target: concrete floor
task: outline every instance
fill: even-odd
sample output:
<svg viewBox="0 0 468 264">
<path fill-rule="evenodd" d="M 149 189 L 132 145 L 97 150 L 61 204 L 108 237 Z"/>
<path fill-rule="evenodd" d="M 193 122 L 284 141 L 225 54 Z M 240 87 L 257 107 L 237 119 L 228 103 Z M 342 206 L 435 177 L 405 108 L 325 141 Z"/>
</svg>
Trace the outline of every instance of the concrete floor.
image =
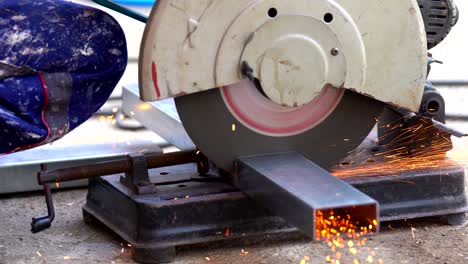
<svg viewBox="0 0 468 264">
<path fill-rule="evenodd" d="M 1 214 L 0 229 L 0 263 L 78 263 L 82 264 L 103 263 L 134 263 L 131 259 L 128 246 L 119 238 L 102 227 L 87 226 L 82 219 L 81 208 L 86 198 L 86 190 L 61 191 L 54 195 L 57 216 L 52 228 L 42 233 L 34 235 L 29 232 L 31 217 L 39 215 L 46 211 L 42 196 L 33 195 L 6 197 L 0 200 L 0 210 Z M 468 226 L 449 226 L 437 219 L 427 219 L 385 223 L 381 234 L 369 240 L 367 247 L 377 252 L 377 258 L 382 258 L 385 263 L 468 263 Z M 292 241 L 278 241 L 274 238 L 265 238 L 264 242 L 250 245 L 246 240 L 230 244 L 213 244 L 181 249 L 178 253 L 176 264 L 201 263 L 278 263 L 300 263 L 305 256 L 310 258 L 309 263 L 325 263 L 325 257 L 329 250 L 325 245 L 311 242 L 303 237 Z"/>
</svg>

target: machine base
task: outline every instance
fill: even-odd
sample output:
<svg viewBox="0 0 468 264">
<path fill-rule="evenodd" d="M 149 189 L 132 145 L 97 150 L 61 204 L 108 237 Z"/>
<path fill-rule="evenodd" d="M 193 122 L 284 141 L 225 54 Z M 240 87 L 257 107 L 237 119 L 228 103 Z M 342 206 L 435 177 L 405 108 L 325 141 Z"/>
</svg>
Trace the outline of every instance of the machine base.
<svg viewBox="0 0 468 264">
<path fill-rule="evenodd" d="M 211 172 L 205 177 L 199 176 L 196 164 L 190 164 L 150 170 L 149 175 L 156 191 L 152 194 L 138 195 L 121 183 L 121 175 L 113 175 L 91 180 L 86 204 L 83 208 L 84 222 L 91 223 L 96 220 L 102 223 L 132 245 L 134 260 L 141 263 L 164 263 L 174 261 L 176 254 L 176 247 L 208 242 L 247 238 L 252 239 L 273 235 L 300 236 L 300 232 L 286 223 L 283 219 L 271 215 L 232 185 L 228 176 L 223 176 Z M 448 216 L 448 224 L 463 224 L 467 219 L 468 203 L 465 191 L 465 175 L 463 167 L 453 167 L 446 169 L 441 168 L 430 170 L 405 172 L 397 176 L 387 175 L 369 177 L 349 178 L 344 180 L 380 203 L 380 221 L 388 221 L 435 216 Z"/>
</svg>

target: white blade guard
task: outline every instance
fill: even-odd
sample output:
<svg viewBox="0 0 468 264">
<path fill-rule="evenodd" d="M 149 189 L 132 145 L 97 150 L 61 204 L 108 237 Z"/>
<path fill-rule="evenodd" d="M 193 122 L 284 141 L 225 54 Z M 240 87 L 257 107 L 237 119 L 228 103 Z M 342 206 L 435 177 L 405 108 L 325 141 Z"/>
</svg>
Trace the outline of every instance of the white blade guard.
<svg viewBox="0 0 468 264">
<path fill-rule="evenodd" d="M 140 54 L 139 77 L 142 101 L 152 101 L 189 94 L 237 83 L 245 78 L 240 71 L 242 62 L 246 61 L 253 68 L 255 77 L 259 79 L 266 94 L 277 103 L 290 106 L 302 105 L 313 99 L 314 95 L 324 86 L 343 87 L 364 94 L 378 100 L 415 111 L 419 109 L 426 79 L 427 63 L 426 33 L 417 0 L 396 0 L 386 1 L 364 0 L 357 1 L 341 0 L 297 0 L 293 1 L 273 0 L 159 0 L 153 8 L 145 32 Z M 289 93 L 287 97 L 283 96 L 282 91 Z"/>
</svg>

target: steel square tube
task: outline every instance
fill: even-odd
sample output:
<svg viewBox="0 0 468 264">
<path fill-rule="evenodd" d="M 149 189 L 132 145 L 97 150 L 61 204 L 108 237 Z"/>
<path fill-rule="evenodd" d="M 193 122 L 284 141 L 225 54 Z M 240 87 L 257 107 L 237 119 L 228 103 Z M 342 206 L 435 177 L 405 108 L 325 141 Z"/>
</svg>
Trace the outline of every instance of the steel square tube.
<svg viewBox="0 0 468 264">
<path fill-rule="evenodd" d="M 379 206 L 377 201 L 362 193 L 347 183 L 333 176 L 328 172 L 303 156 L 294 152 L 245 157 L 238 158 L 238 174 L 234 176 L 236 186 L 261 205 L 272 213 L 283 218 L 313 239 L 317 239 L 316 232 L 316 218 L 319 211 L 326 214 L 332 211 L 344 215 L 349 214 L 355 222 L 359 222 L 363 226 L 367 226 L 375 221 L 379 221 Z M 379 231 L 377 226 L 375 231 Z"/>
</svg>

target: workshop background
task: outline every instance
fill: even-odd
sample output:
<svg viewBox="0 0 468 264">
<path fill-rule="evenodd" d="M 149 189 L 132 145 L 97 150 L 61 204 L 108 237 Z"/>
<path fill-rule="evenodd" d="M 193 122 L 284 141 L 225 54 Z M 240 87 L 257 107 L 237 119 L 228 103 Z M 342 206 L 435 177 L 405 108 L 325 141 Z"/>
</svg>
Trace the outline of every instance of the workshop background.
<svg viewBox="0 0 468 264">
<path fill-rule="evenodd" d="M 61 186 L 62 190 L 54 196 L 58 217 L 50 230 L 34 235 L 30 233 L 30 217 L 44 213 L 45 207 L 42 194 L 29 192 L 38 189 L 34 173 L 42 162 L 77 165 L 124 155 L 131 152 L 150 150 L 155 144 L 163 146 L 167 145 L 161 137 L 147 130 L 134 130 L 136 123 L 122 123 L 118 118 L 123 86 L 137 83 L 139 47 L 144 28 L 144 24 L 111 11 L 106 10 L 120 22 L 126 33 L 130 58 L 127 71 L 109 101 L 96 116 L 61 140 L 53 144 L 36 149 L 0 158 L 0 217 L 0 263 L 133 263 L 129 253 L 131 247 L 102 227 L 91 227 L 84 224 L 81 213 L 81 208 L 86 198 L 86 189 L 78 186 L 84 186 L 86 182 L 72 183 L 79 188 L 65 190 L 66 185 Z M 443 225 L 434 219 L 425 219 L 388 223 L 384 223 L 382 233 L 375 237 L 369 239 L 369 244 L 386 263 L 468 263 L 468 226 L 455 227 Z M 290 241 L 276 241 L 266 237 L 264 242 L 252 244 L 246 241 L 220 245 L 203 245 L 188 249 L 182 249 L 175 263 L 301 263 L 304 259 L 309 263 L 323 263 L 327 247 L 301 238 Z M 448 122 L 458 128 L 468 132 L 468 120 L 459 116 L 468 115 L 468 68 L 466 64 L 468 60 L 468 33 L 468 1 L 458 1 L 460 20 L 447 39 L 431 51 L 434 57 L 445 64 L 433 66 L 430 77 L 445 97 L 448 115 L 459 118 Z M 455 139 L 455 151 L 451 155 L 465 156 L 466 168 L 468 168 L 468 141 L 464 139 Z M 149 14 L 150 5 L 128 5 L 141 13 Z M 72 1 L 95 6 L 90 1 Z"/>
</svg>

